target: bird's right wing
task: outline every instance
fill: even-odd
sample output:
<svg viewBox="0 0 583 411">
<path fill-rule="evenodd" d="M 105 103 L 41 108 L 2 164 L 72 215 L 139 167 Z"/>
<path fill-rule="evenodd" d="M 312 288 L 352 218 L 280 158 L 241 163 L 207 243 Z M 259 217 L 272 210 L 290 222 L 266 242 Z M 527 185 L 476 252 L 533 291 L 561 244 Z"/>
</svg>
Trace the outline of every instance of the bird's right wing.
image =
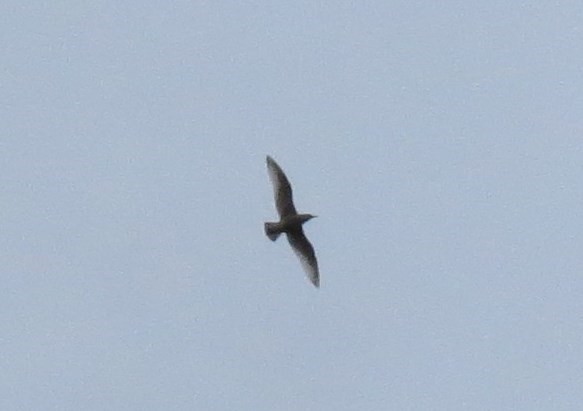
<svg viewBox="0 0 583 411">
<path fill-rule="evenodd" d="M 267 165 L 269 176 L 273 186 L 276 207 L 279 214 L 282 218 L 286 216 L 296 214 L 296 210 L 293 202 L 291 186 L 286 176 L 281 168 L 270 156 L 267 156 Z"/>
<path fill-rule="evenodd" d="M 302 228 L 295 230 L 287 234 L 288 240 L 293 250 L 300 260 L 303 268 L 311 282 L 317 287 L 319 287 L 319 270 L 317 261 L 313 247 L 305 235 Z"/>
</svg>

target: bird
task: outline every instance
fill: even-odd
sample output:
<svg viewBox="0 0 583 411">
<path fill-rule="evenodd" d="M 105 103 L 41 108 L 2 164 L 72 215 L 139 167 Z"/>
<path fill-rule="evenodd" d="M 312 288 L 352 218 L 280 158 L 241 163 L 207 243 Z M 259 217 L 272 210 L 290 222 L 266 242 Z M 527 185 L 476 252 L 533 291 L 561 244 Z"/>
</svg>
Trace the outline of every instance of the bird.
<svg viewBox="0 0 583 411">
<path fill-rule="evenodd" d="M 273 187 L 276 208 L 280 218 L 279 222 L 265 222 L 264 226 L 267 237 L 272 241 L 276 241 L 282 233 L 286 234 L 288 241 L 301 263 L 303 268 L 312 284 L 318 288 L 320 284 L 320 280 L 318 264 L 314 249 L 304 233 L 302 225 L 317 216 L 310 214 L 301 214 L 297 212 L 293 202 L 292 193 L 292 188 L 284 172 L 274 159 L 268 155 L 266 159 L 268 173 Z"/>
</svg>

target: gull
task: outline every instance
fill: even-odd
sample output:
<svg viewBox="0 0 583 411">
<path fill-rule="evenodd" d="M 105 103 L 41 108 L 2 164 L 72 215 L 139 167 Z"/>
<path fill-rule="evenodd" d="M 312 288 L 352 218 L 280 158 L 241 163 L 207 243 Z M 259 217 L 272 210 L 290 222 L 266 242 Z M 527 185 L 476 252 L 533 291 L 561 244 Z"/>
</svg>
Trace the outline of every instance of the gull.
<svg viewBox="0 0 583 411">
<path fill-rule="evenodd" d="M 314 250 L 311 244 L 306 237 L 303 231 L 302 225 L 316 216 L 309 214 L 298 214 L 293 203 L 291 186 L 285 174 L 279 165 L 268 155 L 266 159 L 269 176 L 273 186 L 276 208 L 280 217 L 280 222 L 265 222 L 265 232 L 270 241 L 275 241 L 284 232 L 293 250 L 300 260 L 303 268 L 311 282 L 315 287 L 319 287 L 319 274 L 318 265 Z"/>
</svg>

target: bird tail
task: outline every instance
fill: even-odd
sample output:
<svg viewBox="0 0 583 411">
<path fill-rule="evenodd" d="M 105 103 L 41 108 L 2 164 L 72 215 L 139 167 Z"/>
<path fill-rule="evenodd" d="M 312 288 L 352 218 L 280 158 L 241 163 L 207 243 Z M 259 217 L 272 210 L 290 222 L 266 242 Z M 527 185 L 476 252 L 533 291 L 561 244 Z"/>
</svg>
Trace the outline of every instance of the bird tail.
<svg viewBox="0 0 583 411">
<path fill-rule="evenodd" d="M 278 229 L 278 224 L 276 223 L 272 223 L 266 222 L 265 225 L 265 233 L 271 241 L 276 241 L 278 237 L 279 237 L 281 233 Z"/>
</svg>

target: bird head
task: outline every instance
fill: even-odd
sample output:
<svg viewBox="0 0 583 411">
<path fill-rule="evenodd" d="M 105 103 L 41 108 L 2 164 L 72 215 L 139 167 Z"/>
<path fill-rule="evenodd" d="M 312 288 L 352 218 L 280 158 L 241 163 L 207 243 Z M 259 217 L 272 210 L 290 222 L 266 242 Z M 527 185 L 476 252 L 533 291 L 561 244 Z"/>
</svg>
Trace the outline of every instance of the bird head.
<svg viewBox="0 0 583 411">
<path fill-rule="evenodd" d="M 309 214 L 301 214 L 300 216 L 302 224 L 312 219 L 317 217 L 317 216 Z"/>
</svg>

